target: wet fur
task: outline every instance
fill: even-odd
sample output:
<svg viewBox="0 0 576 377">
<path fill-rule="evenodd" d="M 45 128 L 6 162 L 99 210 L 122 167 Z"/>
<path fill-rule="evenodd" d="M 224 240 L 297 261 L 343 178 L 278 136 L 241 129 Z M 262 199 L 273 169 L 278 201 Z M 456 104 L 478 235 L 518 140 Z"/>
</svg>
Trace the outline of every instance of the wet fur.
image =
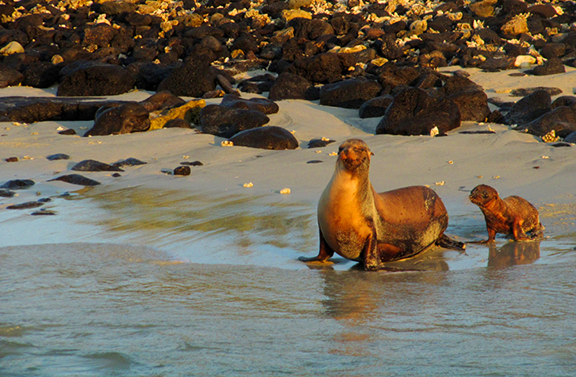
<svg viewBox="0 0 576 377">
<path fill-rule="evenodd" d="M 502 199 L 499 196 L 498 192 L 493 188 L 487 185 L 479 185 L 474 188 L 470 195 L 470 201 L 478 206 L 484 215 L 488 234 L 488 240 L 479 242 L 484 243 L 493 242 L 497 233 L 504 234 L 510 237 L 516 241 L 523 241 L 537 238 L 542 236 L 544 228 L 539 221 L 539 215 L 537 209 L 530 203 L 524 199 L 518 196 L 512 196 Z"/>
<path fill-rule="evenodd" d="M 363 141 L 356 139 L 349 139 L 341 145 L 335 171 L 330 182 L 322 194 L 318 206 L 318 221 L 320 233 L 320 252 L 316 258 L 299 258 L 304 261 L 325 261 L 336 253 L 348 259 L 355 260 L 363 263 L 365 269 L 372 270 L 383 268 L 385 262 L 411 257 L 437 244 L 462 250 L 464 245 L 449 238 L 443 234 L 448 224 L 448 215 L 442 201 L 433 190 L 422 186 L 413 186 L 376 194 L 369 180 L 370 150 Z"/>
</svg>

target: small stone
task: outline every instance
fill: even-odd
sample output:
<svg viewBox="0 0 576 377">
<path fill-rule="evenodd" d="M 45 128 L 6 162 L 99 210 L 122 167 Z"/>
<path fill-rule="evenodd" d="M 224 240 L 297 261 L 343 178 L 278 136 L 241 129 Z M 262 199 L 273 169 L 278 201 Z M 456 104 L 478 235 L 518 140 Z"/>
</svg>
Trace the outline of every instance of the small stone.
<svg viewBox="0 0 576 377">
<path fill-rule="evenodd" d="M 290 188 L 285 188 L 281 190 L 280 189 L 280 194 L 290 194 L 291 192 Z"/>
<path fill-rule="evenodd" d="M 180 166 L 176 168 L 175 168 L 173 173 L 174 175 L 187 176 L 191 174 L 191 170 L 189 166 Z"/>
<path fill-rule="evenodd" d="M 249 183 L 244 183 L 243 186 L 244 188 L 248 188 L 253 187 L 253 183 L 251 182 L 247 182 Z"/>
<path fill-rule="evenodd" d="M 37 201 L 29 201 L 31 202 L 26 202 L 18 204 L 7 206 L 6 209 L 14 209 L 18 210 L 25 209 L 36 208 L 41 206 L 45 204 L 44 203 Z"/>
<path fill-rule="evenodd" d="M 203 166 L 203 163 L 200 161 L 195 161 L 191 162 L 183 162 L 179 163 L 182 165 L 189 166 Z"/>
<path fill-rule="evenodd" d="M 55 154 L 47 156 L 46 158 L 51 161 L 60 160 L 66 160 L 70 159 L 70 156 L 66 154 L 61 153 L 59 154 Z"/>
<path fill-rule="evenodd" d="M 63 135 L 76 135 L 76 133 L 74 129 L 65 129 L 67 130 L 59 131 L 58 134 Z"/>
<path fill-rule="evenodd" d="M 8 162 L 17 162 L 20 160 L 16 157 L 8 157 L 10 158 L 6 158 L 5 161 Z"/>
<path fill-rule="evenodd" d="M 36 183 L 32 180 L 26 179 L 17 179 L 15 180 L 11 180 L 0 186 L 0 188 L 3 188 L 11 190 L 26 189 L 33 186 Z"/>
</svg>

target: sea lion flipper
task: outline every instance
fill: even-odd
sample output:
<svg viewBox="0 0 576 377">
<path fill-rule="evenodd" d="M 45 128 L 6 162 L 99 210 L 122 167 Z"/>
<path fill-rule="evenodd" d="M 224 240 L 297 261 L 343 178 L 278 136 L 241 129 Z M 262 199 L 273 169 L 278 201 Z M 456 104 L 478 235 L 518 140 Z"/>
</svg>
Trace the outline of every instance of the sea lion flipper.
<svg viewBox="0 0 576 377">
<path fill-rule="evenodd" d="M 465 251 L 466 247 L 466 244 L 462 242 L 451 239 L 451 238 L 444 234 L 442 234 L 442 236 L 437 240 L 436 244 L 441 247 L 443 248 L 455 250 L 460 251 Z"/>
<path fill-rule="evenodd" d="M 316 257 L 299 257 L 298 260 L 305 262 L 325 262 L 333 256 L 334 252 L 330 247 L 326 241 L 321 230 L 319 233 L 320 244 L 319 253 Z"/>
</svg>

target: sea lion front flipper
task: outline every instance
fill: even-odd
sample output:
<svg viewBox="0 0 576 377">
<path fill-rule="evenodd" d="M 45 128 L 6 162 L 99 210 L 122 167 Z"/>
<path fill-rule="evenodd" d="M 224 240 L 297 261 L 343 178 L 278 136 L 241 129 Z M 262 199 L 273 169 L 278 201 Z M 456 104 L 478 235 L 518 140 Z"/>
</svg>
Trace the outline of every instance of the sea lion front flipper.
<svg viewBox="0 0 576 377">
<path fill-rule="evenodd" d="M 512 226 L 512 235 L 514 240 L 517 241 L 524 241 L 529 240 L 531 239 L 527 236 L 522 227 L 523 223 L 522 219 L 515 218 L 513 223 Z"/>
<path fill-rule="evenodd" d="M 466 244 L 462 242 L 451 239 L 451 238 L 444 234 L 442 234 L 442 235 L 436 242 L 437 245 L 443 248 L 455 250 L 460 251 L 465 251 L 466 247 Z"/>
<path fill-rule="evenodd" d="M 322 232 L 320 230 L 319 234 L 320 244 L 319 250 L 319 254 L 315 257 L 307 258 L 309 257 L 299 257 L 298 260 L 305 262 L 325 262 L 333 256 L 334 252 L 327 243 L 323 236 Z"/>
</svg>

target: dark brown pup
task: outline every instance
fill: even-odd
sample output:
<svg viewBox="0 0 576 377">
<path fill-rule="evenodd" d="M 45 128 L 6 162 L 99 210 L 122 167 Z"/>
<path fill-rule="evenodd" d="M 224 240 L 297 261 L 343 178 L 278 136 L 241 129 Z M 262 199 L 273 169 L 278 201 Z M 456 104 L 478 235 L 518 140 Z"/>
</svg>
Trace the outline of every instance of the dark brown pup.
<svg viewBox="0 0 576 377">
<path fill-rule="evenodd" d="M 544 228 L 539 221 L 539 215 L 537 209 L 530 203 L 521 197 L 515 196 L 510 196 L 501 200 L 497 191 L 493 188 L 487 185 L 477 185 L 471 192 L 469 197 L 471 202 L 478 205 L 485 217 L 488 234 L 488 239 L 479 243 L 484 243 L 493 242 L 497 233 L 505 234 L 511 237 L 516 241 L 523 241 L 537 238 L 542 236 Z M 529 237 L 527 233 L 531 234 Z"/>
<path fill-rule="evenodd" d="M 318 220 L 320 235 L 320 248 L 318 256 L 311 258 L 300 257 L 301 262 L 324 262 L 336 253 L 345 258 L 361 262 L 366 270 L 377 270 L 383 268 L 385 262 L 411 257 L 422 252 L 435 245 L 462 250 L 466 247 L 463 243 L 452 240 L 444 234 L 448 221 L 448 214 L 441 200 L 433 190 L 423 186 L 406 187 L 382 193 L 376 193 L 369 180 L 369 167 L 372 153 L 366 143 L 358 139 L 349 139 L 340 146 L 335 170 L 331 180 L 321 195 L 318 206 Z"/>
</svg>

